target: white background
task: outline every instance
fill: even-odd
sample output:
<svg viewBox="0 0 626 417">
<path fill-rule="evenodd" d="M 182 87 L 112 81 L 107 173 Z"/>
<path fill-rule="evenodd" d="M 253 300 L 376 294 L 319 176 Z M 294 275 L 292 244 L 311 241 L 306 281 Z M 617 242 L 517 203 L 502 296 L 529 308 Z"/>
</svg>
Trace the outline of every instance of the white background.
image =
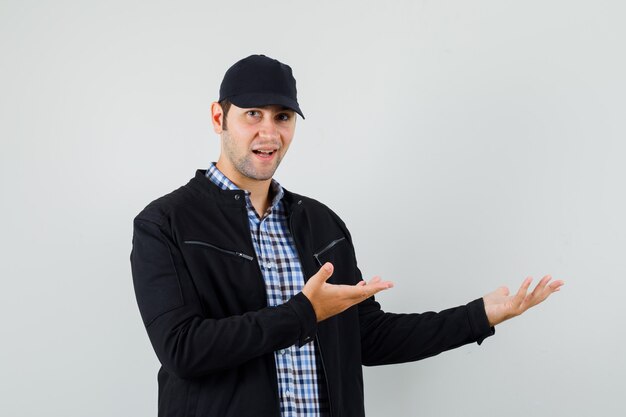
<svg viewBox="0 0 626 417">
<path fill-rule="evenodd" d="M 400 312 L 436 310 L 465 303 L 504 284 L 515 289 L 528 274 L 537 278 L 549 273 L 567 283 L 561 292 L 523 317 L 503 324 L 482 346 L 470 345 L 418 363 L 365 369 L 367 416 L 604 416 L 624 415 L 625 273 L 626 226 L 625 163 L 626 75 L 624 5 L 622 1 L 314 1 L 213 2 L 205 1 L 0 1 L 0 15 L 1 261 L 0 416 L 156 416 L 157 363 L 136 308 L 129 264 L 133 217 L 152 200 L 178 187 L 218 157 L 218 137 L 211 131 L 208 110 L 228 66 L 251 53 L 263 53 L 293 66 L 305 120 L 299 120 L 292 149 L 275 176 L 286 188 L 319 199 L 339 213 L 351 229 L 364 276 L 380 275 L 395 282 L 397 287 L 378 297 L 386 310 Z"/>
</svg>

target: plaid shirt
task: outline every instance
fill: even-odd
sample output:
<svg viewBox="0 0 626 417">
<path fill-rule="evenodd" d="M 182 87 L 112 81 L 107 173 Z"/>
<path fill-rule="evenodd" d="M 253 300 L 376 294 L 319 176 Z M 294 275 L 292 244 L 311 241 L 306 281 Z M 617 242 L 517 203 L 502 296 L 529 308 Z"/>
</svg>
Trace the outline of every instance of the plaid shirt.
<svg viewBox="0 0 626 417">
<path fill-rule="evenodd" d="M 265 283 L 268 306 L 276 306 L 284 303 L 301 291 L 304 285 L 304 277 L 296 249 L 288 225 L 288 219 L 282 199 L 284 192 L 279 183 L 272 179 L 271 186 L 274 197 L 270 206 L 263 217 L 259 216 L 251 203 L 249 191 L 245 191 L 246 206 L 252 240 Z M 316 365 L 321 360 L 313 341 L 299 348 L 295 345 L 274 352 L 276 366 L 281 413 L 282 417 L 314 417 L 328 415 L 328 403 L 321 368 Z M 224 175 L 213 162 L 205 175 L 222 190 L 240 190 L 237 186 Z"/>
</svg>

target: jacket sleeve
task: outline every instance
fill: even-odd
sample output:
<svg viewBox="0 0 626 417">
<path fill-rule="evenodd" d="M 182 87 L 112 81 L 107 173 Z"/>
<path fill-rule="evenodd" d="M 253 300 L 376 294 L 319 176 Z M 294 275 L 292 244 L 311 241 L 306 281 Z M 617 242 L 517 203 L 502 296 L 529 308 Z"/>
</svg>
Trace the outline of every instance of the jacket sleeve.
<svg viewBox="0 0 626 417">
<path fill-rule="evenodd" d="M 477 299 L 463 306 L 447 309 L 437 313 L 431 312 L 404 314 L 388 313 L 382 311 L 379 305 L 373 297 L 359 304 L 359 311 L 361 338 L 362 361 L 364 365 L 380 365 L 414 361 L 436 355 L 442 352 L 467 344 L 474 342 L 481 344 L 486 337 L 493 335 L 495 331 L 488 323 L 482 298 Z"/>
<path fill-rule="evenodd" d="M 359 323 L 361 338 L 361 356 L 363 365 L 381 365 L 414 361 L 436 355 L 442 352 L 473 342 L 481 344 L 484 339 L 494 334 L 496 330 L 489 326 L 482 298 L 477 299 L 463 306 L 447 309 L 437 313 L 433 312 L 402 314 L 384 312 L 374 296 L 358 304 Z M 350 233 L 345 224 L 337 215 L 333 213 L 335 220 L 349 240 L 351 246 L 354 265 L 358 264 Z M 357 268 L 357 282 L 362 279 L 361 271 Z"/>
<path fill-rule="evenodd" d="M 188 275 L 179 270 L 185 266 L 175 243 L 160 224 L 153 219 L 136 217 L 134 224 L 133 248 L 130 256 L 134 286 L 138 305 L 152 345 L 162 365 L 170 372 L 182 378 L 198 377 L 217 371 L 236 367 L 251 359 L 297 343 L 306 343 L 315 334 L 317 325 L 314 311 L 309 301 L 301 292 L 282 305 L 249 312 L 241 315 L 217 319 L 204 317 L 199 299 Z"/>
</svg>

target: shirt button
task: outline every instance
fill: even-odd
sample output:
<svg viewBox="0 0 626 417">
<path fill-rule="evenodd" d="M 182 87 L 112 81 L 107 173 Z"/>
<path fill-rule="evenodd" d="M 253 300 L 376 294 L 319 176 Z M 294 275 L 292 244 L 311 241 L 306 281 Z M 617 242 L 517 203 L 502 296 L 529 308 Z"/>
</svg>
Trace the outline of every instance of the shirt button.
<svg viewBox="0 0 626 417">
<path fill-rule="evenodd" d="M 279 353 L 282 355 L 285 355 L 286 351 L 285 349 L 281 349 L 280 351 L 279 349 Z"/>
</svg>

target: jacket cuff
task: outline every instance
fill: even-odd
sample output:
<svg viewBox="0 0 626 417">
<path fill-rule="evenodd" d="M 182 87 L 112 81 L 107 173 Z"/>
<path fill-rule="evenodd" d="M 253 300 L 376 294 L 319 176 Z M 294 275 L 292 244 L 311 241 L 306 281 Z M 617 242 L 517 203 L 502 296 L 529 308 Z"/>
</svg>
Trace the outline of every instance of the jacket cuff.
<svg viewBox="0 0 626 417">
<path fill-rule="evenodd" d="M 483 342 L 484 339 L 495 334 L 495 328 L 490 326 L 488 320 L 485 310 L 483 297 L 481 297 L 467 304 L 468 317 L 472 331 L 474 335 L 474 338 L 479 345 Z"/>
<path fill-rule="evenodd" d="M 295 312 L 300 322 L 300 334 L 298 338 L 298 347 L 299 347 L 312 341 L 315 337 L 317 329 L 317 320 L 315 312 L 311 303 L 307 297 L 301 292 L 291 298 L 289 304 Z"/>
</svg>

